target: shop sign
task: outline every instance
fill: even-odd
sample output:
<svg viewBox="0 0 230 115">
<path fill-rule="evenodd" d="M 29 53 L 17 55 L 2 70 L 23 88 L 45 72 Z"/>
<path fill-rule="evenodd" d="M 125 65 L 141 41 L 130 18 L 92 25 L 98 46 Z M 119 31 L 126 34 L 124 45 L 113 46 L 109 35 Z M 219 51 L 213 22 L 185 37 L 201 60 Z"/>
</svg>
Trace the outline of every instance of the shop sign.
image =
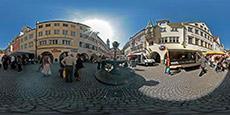
<svg viewBox="0 0 230 115">
<path fill-rule="evenodd" d="M 161 50 L 165 50 L 167 48 L 163 45 L 162 45 L 158 48 Z"/>
<path fill-rule="evenodd" d="M 61 52 L 61 50 L 59 50 L 55 48 L 56 49 L 52 49 L 51 52 L 55 53 L 56 52 Z"/>
</svg>

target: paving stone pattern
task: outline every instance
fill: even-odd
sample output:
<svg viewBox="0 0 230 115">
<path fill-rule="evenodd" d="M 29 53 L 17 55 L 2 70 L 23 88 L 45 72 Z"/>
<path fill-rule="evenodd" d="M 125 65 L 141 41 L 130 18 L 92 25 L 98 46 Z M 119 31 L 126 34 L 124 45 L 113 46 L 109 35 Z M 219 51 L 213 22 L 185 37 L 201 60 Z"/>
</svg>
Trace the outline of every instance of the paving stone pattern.
<svg viewBox="0 0 230 115">
<path fill-rule="evenodd" d="M 220 73 L 216 73 L 209 69 L 208 73 L 199 79 L 198 74 L 199 70 L 179 73 L 173 76 L 162 75 L 163 67 L 161 66 L 148 67 L 138 66 L 135 71 L 135 79 L 127 84 L 122 86 L 111 86 L 105 85 L 97 81 L 94 75 L 96 71 L 96 64 L 84 63 L 85 67 L 80 72 L 82 79 L 81 81 L 76 81 L 72 83 L 66 83 L 57 75 L 58 65 L 54 64 L 52 67 L 53 75 L 45 78 L 41 73 L 37 72 L 38 65 L 29 65 L 24 67 L 24 71 L 20 73 L 10 70 L 6 71 L 0 70 L 0 113 L 26 113 L 37 114 L 46 113 L 50 114 L 54 113 L 91 114 L 138 114 L 142 113 L 149 114 L 158 113 L 162 114 L 167 113 L 173 114 L 181 113 L 192 113 L 194 114 L 214 112 L 229 112 L 230 108 L 230 73 L 224 72 Z"/>
</svg>

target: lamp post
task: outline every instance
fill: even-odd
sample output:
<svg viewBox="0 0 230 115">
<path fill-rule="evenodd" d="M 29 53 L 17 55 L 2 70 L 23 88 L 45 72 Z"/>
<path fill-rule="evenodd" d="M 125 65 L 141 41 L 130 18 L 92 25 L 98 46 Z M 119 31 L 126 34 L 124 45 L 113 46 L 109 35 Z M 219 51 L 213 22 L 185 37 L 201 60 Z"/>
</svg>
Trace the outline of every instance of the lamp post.
<svg viewBox="0 0 230 115">
<path fill-rule="evenodd" d="M 36 21 L 35 34 L 35 60 L 38 61 L 37 46 L 37 24 L 40 22 Z"/>
</svg>

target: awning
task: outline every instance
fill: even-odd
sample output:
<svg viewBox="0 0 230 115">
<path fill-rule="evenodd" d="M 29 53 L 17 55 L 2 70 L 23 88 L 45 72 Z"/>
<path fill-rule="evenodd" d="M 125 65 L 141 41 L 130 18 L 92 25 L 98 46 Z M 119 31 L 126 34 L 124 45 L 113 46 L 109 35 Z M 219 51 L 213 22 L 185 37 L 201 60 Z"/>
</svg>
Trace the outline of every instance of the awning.
<svg viewBox="0 0 230 115">
<path fill-rule="evenodd" d="M 207 55 L 224 55 L 225 53 L 221 51 L 209 51 L 203 54 Z"/>
</svg>

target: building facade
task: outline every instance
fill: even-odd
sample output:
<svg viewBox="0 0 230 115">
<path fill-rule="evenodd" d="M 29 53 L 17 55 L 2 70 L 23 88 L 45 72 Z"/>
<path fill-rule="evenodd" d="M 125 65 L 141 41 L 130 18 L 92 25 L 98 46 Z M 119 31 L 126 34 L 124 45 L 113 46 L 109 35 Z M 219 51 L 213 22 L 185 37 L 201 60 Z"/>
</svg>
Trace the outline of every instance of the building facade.
<svg viewBox="0 0 230 115">
<path fill-rule="evenodd" d="M 123 50 L 127 52 L 125 52 L 126 57 L 129 53 L 134 54 L 140 52 L 147 55 L 151 58 L 154 58 L 157 62 L 161 62 L 164 59 L 166 51 L 169 51 L 171 58 L 171 63 L 173 64 L 184 63 L 189 63 L 189 61 L 193 62 L 196 61 L 197 57 L 196 56 L 197 52 L 202 53 L 200 52 L 217 51 L 223 51 L 224 49 L 222 44 L 221 43 L 219 38 L 214 36 L 209 29 L 205 23 L 201 22 L 183 22 L 177 23 L 171 22 L 167 20 L 161 20 L 156 22 L 156 25 L 153 25 L 150 21 L 145 28 L 140 31 L 132 37 L 131 37 L 129 41 L 129 46 L 127 43 L 125 46 Z M 130 53 L 129 49 L 131 49 Z"/>
<path fill-rule="evenodd" d="M 98 36 L 96 32 L 94 32 L 90 31 L 90 27 L 86 25 L 79 23 L 68 21 L 47 21 L 43 22 L 40 22 L 36 23 L 36 27 L 33 29 L 29 27 L 23 27 L 23 28 L 19 35 L 11 42 L 11 47 L 12 45 L 13 49 L 10 53 L 17 52 L 24 52 L 31 53 L 40 58 L 45 55 L 49 55 L 53 60 L 58 61 L 59 61 L 59 59 L 64 53 L 69 52 L 75 54 L 79 53 L 83 55 L 85 59 L 89 59 L 91 56 L 104 55 L 108 55 L 109 49 L 102 39 Z"/>
</svg>

